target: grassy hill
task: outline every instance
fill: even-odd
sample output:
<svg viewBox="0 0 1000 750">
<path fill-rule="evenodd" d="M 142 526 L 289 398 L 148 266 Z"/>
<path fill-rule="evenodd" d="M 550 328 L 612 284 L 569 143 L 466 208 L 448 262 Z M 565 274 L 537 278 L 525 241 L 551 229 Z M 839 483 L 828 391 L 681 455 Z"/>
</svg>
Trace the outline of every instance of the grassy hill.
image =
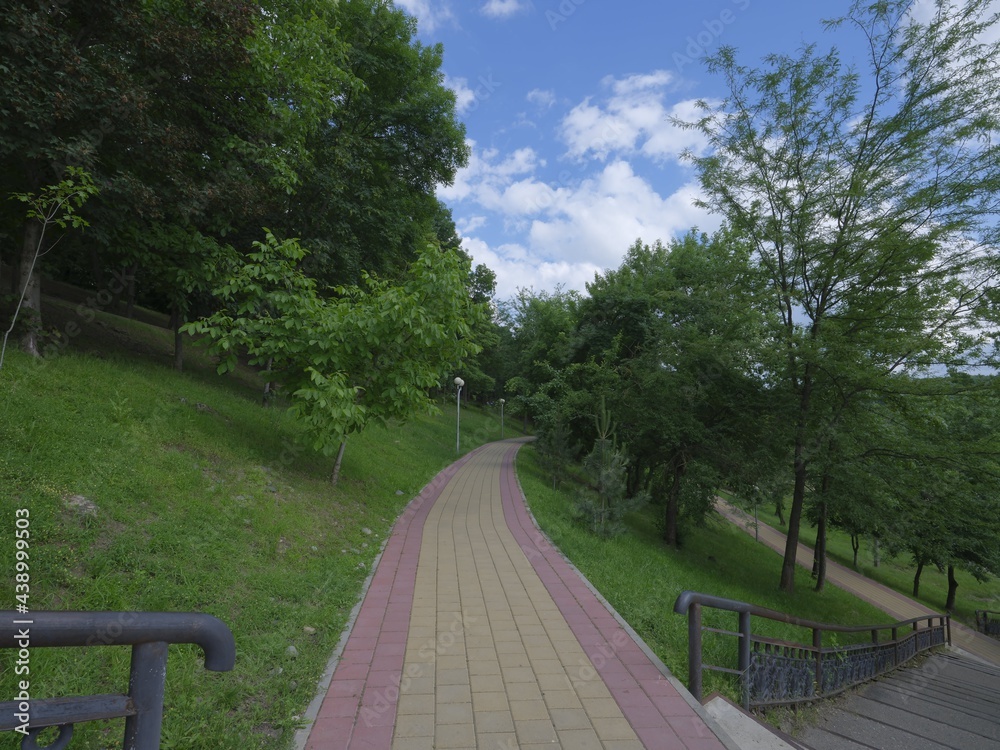
<svg viewBox="0 0 1000 750">
<path fill-rule="evenodd" d="M 102 313 L 40 363 L 10 349 L 0 377 L 0 513 L 4 558 L 13 560 L 15 510 L 30 509 L 31 609 L 146 610 L 201 611 L 220 617 L 236 634 L 237 669 L 225 675 L 204 671 L 197 647 L 172 646 L 168 665 L 163 748 L 285 748 L 331 654 L 376 555 L 398 513 L 434 474 L 455 459 L 455 406 L 447 400 L 439 416 L 418 418 L 405 425 L 372 429 L 348 444 L 339 486 L 328 484 L 332 460 L 300 447 L 293 422 L 281 409 L 260 407 L 260 384 L 249 371 L 236 378 L 219 378 L 202 351 L 189 352 L 185 375 L 166 368 L 173 339 L 168 331 Z M 31 658 L 32 697 L 126 691 L 129 648 L 34 649 Z M 498 415 L 462 407 L 463 452 L 501 436 Z M 88 749 L 121 747 L 122 721 L 78 725 L 72 747 Z M 47 322 L 58 329 L 79 318 L 74 303 L 49 301 Z M 12 669 L 0 673 L 0 695 L 14 695 Z M 14 574 L 9 564 L 4 579 L 13 606 Z M 13 746 L 13 735 L 0 735 L 0 747 Z"/>
</svg>

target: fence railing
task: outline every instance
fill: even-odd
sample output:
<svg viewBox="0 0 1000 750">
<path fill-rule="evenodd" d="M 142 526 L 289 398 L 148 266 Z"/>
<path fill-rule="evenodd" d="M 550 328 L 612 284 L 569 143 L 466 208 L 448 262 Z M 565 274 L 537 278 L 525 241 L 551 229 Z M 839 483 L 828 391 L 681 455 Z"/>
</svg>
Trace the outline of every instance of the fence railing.
<svg viewBox="0 0 1000 750">
<path fill-rule="evenodd" d="M 985 610 L 978 610 L 975 612 L 977 631 L 996 638 L 1000 638 L 1000 612 Z"/>
<path fill-rule="evenodd" d="M 19 650 L 15 663 L 30 662 L 31 649 L 43 647 L 132 646 L 128 693 L 59 698 L 34 699 L 29 690 L 20 690 L 13 701 L 0 703 L 0 730 L 22 733 L 21 750 L 37 750 L 39 733 L 50 727 L 58 727 L 58 735 L 46 748 L 50 750 L 64 750 L 71 740 L 74 724 L 101 719 L 125 718 L 124 750 L 158 750 L 160 743 L 168 643 L 191 643 L 200 646 L 204 653 L 206 670 L 229 671 L 235 664 L 235 644 L 230 628 L 213 616 L 195 613 L 123 612 L 74 612 L 36 611 L 26 615 L 5 611 L 0 613 L 0 647 Z"/>
<path fill-rule="evenodd" d="M 675 602 L 674 612 L 688 615 L 689 647 L 689 689 L 698 701 L 702 699 L 703 670 L 711 670 L 732 674 L 738 679 L 744 708 L 791 705 L 831 696 L 892 670 L 922 651 L 951 642 L 950 618 L 945 615 L 928 615 L 887 625 L 846 626 L 814 622 L 751 604 L 684 590 Z M 736 667 L 705 664 L 702 658 L 702 635 L 706 632 L 735 638 L 737 642 Z M 752 628 L 754 617 L 790 624 L 811 631 L 811 643 L 790 642 L 753 634 Z M 702 627 L 702 607 L 734 612 L 738 617 L 737 631 Z M 824 634 L 849 634 L 870 633 L 870 642 L 841 646 L 824 646 Z"/>
</svg>

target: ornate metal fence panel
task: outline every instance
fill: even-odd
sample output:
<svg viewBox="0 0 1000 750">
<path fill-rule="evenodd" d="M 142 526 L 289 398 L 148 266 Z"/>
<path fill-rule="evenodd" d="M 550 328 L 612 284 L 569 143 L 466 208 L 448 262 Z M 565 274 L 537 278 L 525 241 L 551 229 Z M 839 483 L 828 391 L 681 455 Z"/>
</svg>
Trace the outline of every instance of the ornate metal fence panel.
<svg viewBox="0 0 1000 750">
<path fill-rule="evenodd" d="M 1000 612 L 981 610 L 975 612 L 977 627 L 979 631 L 989 636 L 996 638 L 1000 638 Z"/>
<path fill-rule="evenodd" d="M 701 700 L 702 670 L 709 669 L 737 675 L 745 708 L 796 704 L 830 696 L 891 671 L 921 652 L 950 642 L 950 620 L 947 616 L 931 615 L 888 625 L 845 626 L 807 621 L 789 615 L 742 602 L 687 591 L 682 593 L 675 604 L 675 612 L 689 615 L 689 688 L 697 699 Z M 737 638 L 736 666 L 703 664 L 701 650 L 702 630 Z M 753 617 L 782 622 L 811 631 L 812 644 L 787 642 L 753 635 L 751 623 Z M 739 615 L 739 629 L 735 631 L 701 627 L 701 610 L 703 606 L 734 612 Z M 824 634 L 870 634 L 870 642 L 828 647 L 823 646 Z"/>
</svg>

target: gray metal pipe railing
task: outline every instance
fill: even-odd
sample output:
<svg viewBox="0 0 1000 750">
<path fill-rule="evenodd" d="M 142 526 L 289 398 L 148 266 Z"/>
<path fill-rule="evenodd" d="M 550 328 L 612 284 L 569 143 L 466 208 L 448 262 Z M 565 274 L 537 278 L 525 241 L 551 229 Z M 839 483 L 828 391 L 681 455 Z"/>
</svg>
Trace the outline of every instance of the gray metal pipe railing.
<svg viewBox="0 0 1000 750">
<path fill-rule="evenodd" d="M 187 643 L 198 645 L 204 653 L 206 670 L 230 671 L 235 665 L 235 644 L 231 631 L 223 622 L 208 614 L 161 612 L 70 612 L 38 611 L 27 614 L 5 611 L 0 613 L 0 647 L 24 650 L 49 647 L 132 646 L 128 694 L 124 695 L 98 695 L 79 697 L 18 700 L 0 703 L 0 731 L 28 730 L 21 743 L 22 750 L 36 750 L 38 734 L 47 727 L 59 727 L 59 736 L 48 746 L 48 750 L 62 750 L 68 746 L 75 723 L 100 719 L 125 718 L 125 750 L 158 750 L 161 734 L 168 644 Z"/>
<path fill-rule="evenodd" d="M 688 616 L 689 644 L 689 689 L 698 701 L 702 699 L 704 669 L 738 675 L 740 682 L 743 706 L 748 709 L 753 705 L 786 705 L 836 694 L 851 685 L 844 684 L 828 691 L 823 687 L 827 684 L 825 670 L 829 655 L 843 660 L 864 650 L 880 649 L 892 652 L 893 658 L 884 660 L 894 667 L 923 650 L 944 643 L 951 644 L 950 618 L 946 615 L 932 614 L 885 625 L 868 625 L 852 626 L 816 622 L 744 602 L 685 590 L 678 596 L 674 606 L 675 613 Z M 770 700 L 759 700 L 753 695 L 750 674 L 755 655 L 762 662 L 774 655 L 776 660 L 803 662 L 802 654 L 807 654 L 814 666 L 812 680 L 815 692 L 807 696 L 791 696 Z M 737 669 L 703 663 L 702 656 L 702 632 L 712 632 L 739 638 Z M 788 624 L 812 631 L 811 644 L 795 643 L 754 635 L 751 630 L 751 617 L 758 617 Z M 702 621 L 702 607 L 738 613 L 738 632 L 704 627 Z M 824 648 L 823 633 L 855 633 L 871 632 L 871 646 L 858 645 L 835 648 Z M 933 632 L 933 637 L 925 639 L 929 645 L 914 644 L 913 655 L 903 656 L 917 632 Z M 892 633 L 889 640 L 881 641 L 879 635 L 883 630 Z M 911 627 L 912 633 L 901 637 L 898 631 Z M 784 652 L 779 656 L 771 650 Z M 790 651 L 797 655 L 789 658 Z"/>
</svg>

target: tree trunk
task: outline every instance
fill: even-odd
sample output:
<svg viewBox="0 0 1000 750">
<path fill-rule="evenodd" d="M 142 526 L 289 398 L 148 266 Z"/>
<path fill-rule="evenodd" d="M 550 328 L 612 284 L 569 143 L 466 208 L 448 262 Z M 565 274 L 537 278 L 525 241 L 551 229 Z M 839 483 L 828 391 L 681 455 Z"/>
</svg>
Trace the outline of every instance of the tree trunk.
<svg viewBox="0 0 1000 750">
<path fill-rule="evenodd" d="M 90 261 L 92 281 L 96 289 L 102 289 L 105 285 L 104 272 L 97 243 L 92 242 L 88 244 L 88 256 Z"/>
<path fill-rule="evenodd" d="M 678 545 L 679 492 L 682 478 L 686 470 L 686 463 L 683 458 L 676 456 L 670 461 L 670 469 L 672 473 L 671 485 L 668 491 L 665 515 L 664 539 L 670 547 L 676 549 Z"/>
<path fill-rule="evenodd" d="M 178 304 L 175 304 L 172 311 L 170 324 L 174 334 L 174 356 L 173 363 L 174 369 L 178 372 L 183 372 L 183 335 L 180 330 L 183 323 L 183 314 Z"/>
<path fill-rule="evenodd" d="M 919 596 L 919 587 L 920 579 L 924 565 L 923 561 L 918 561 L 914 578 L 913 582 L 912 595 L 915 598 Z"/>
<path fill-rule="evenodd" d="M 262 406 L 265 407 L 269 406 L 269 401 L 271 393 L 271 389 L 272 381 L 268 380 L 264 386 L 262 398 Z M 273 363 L 273 358 L 269 358 L 266 368 L 269 373 Z"/>
<path fill-rule="evenodd" d="M 40 357 L 38 342 L 38 330 L 41 324 L 40 281 L 36 263 L 36 256 L 42 250 L 39 246 L 42 236 L 42 227 L 36 220 L 30 220 L 25 227 L 19 270 L 20 281 L 18 288 L 24 292 L 19 314 L 24 324 L 24 332 L 21 337 L 20 343 L 23 350 L 34 357 Z"/>
<path fill-rule="evenodd" d="M 795 570 L 800 528 L 808 475 L 808 464 L 805 454 L 806 432 L 806 421 L 810 408 L 812 384 L 808 366 L 807 371 L 803 377 L 794 449 L 794 488 L 786 535 L 786 542 L 779 586 L 780 590 L 789 594 L 794 593 L 795 583 Z"/>
<path fill-rule="evenodd" d="M 342 461 L 346 446 L 346 439 L 341 442 L 331 477 L 331 484 L 335 486 L 338 482 L 341 469 Z"/>
<path fill-rule="evenodd" d="M 126 309 L 125 314 L 128 319 L 133 319 L 136 293 L 136 278 L 139 268 L 138 261 L 129 266 L 127 285 Z"/>
<path fill-rule="evenodd" d="M 784 502 L 782 497 L 778 497 L 775 502 L 775 515 L 777 516 L 780 526 L 784 527 L 786 524 L 786 520 L 784 514 Z"/>
<path fill-rule="evenodd" d="M 853 567 L 856 571 L 858 568 L 858 558 L 860 546 L 860 536 L 857 534 L 851 534 L 851 541 L 853 553 Z"/>
<path fill-rule="evenodd" d="M 815 591 L 819 592 L 823 590 L 825 585 L 826 573 L 827 520 L 828 512 L 826 499 L 821 502 L 820 515 L 817 530 L 816 543 L 814 548 L 814 552 L 817 562 Z M 828 479 L 824 476 L 824 491 L 828 483 Z"/>
<path fill-rule="evenodd" d="M 950 614 L 954 612 L 956 601 L 956 595 L 958 584 L 955 575 L 955 570 L 954 565 L 949 564 L 947 567 L 948 587 L 947 599 L 945 605 L 946 612 Z"/>
<path fill-rule="evenodd" d="M 873 566 L 878 569 L 880 562 L 880 555 L 879 540 L 877 537 L 873 537 Z"/>
</svg>

